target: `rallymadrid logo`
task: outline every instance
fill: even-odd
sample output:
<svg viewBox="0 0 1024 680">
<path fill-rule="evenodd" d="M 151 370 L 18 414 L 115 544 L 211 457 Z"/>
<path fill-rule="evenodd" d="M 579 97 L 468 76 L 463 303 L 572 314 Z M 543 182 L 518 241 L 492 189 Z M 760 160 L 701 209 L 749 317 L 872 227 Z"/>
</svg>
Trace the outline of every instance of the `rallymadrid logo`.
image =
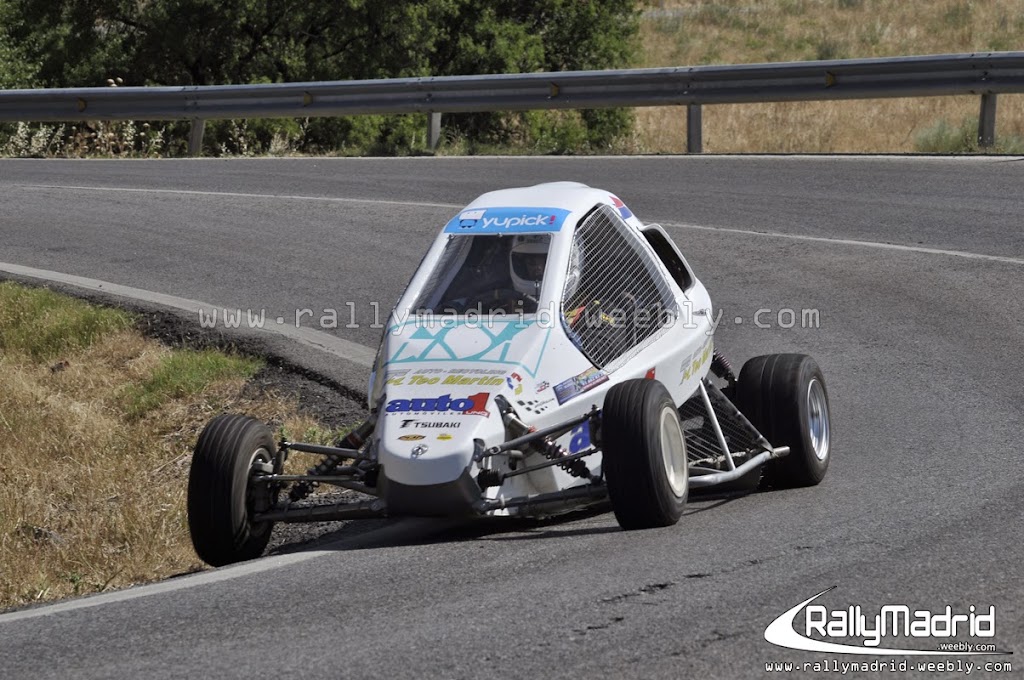
<svg viewBox="0 0 1024 680">
<path fill-rule="evenodd" d="M 835 610 L 811 603 L 837 587 L 833 586 L 796 605 L 773 620 L 765 630 L 764 639 L 773 645 L 796 650 L 837 654 L 940 656 L 959 655 L 1000 655 L 1013 653 L 995 650 L 995 645 L 990 643 L 948 642 L 950 638 L 964 637 L 992 639 L 995 635 L 996 611 L 993 605 L 984 611 L 972 605 L 966 613 L 955 613 L 949 605 L 938 614 L 927 610 L 912 610 L 909 606 L 896 604 L 884 605 L 871 617 L 858 606 Z M 938 649 L 928 650 L 888 647 L 881 645 L 886 636 L 896 636 L 947 641 L 938 644 Z M 860 644 L 848 644 L 813 638 L 812 634 L 835 639 L 851 638 L 860 640 Z M 799 626 L 797 619 L 803 610 L 803 625 Z"/>
</svg>

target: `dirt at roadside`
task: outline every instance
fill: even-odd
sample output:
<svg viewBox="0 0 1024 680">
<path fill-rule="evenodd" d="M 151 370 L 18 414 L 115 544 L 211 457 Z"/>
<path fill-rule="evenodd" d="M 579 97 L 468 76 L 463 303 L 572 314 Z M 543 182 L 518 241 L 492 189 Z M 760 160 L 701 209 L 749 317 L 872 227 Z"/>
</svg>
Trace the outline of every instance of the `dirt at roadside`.
<svg viewBox="0 0 1024 680">
<path fill-rule="evenodd" d="M 59 285 L 47 285 L 57 292 L 97 304 L 121 308 L 132 312 L 138 320 L 137 327 L 142 334 L 172 348 L 203 349 L 211 348 L 258 357 L 266 363 L 243 387 L 242 401 L 259 401 L 261 397 L 272 395 L 297 404 L 298 414 L 313 419 L 324 430 L 349 429 L 366 418 L 365 395 L 354 389 L 313 372 L 269 351 L 267 345 L 257 338 L 245 337 L 218 329 L 204 329 L 199 327 L 194 318 L 179 313 Z M 385 520 L 351 522 L 325 522 L 310 524 L 279 524 L 275 529 L 266 554 L 291 552 L 339 538 L 372 530 L 380 526 Z M 342 497 L 347 501 L 357 499 L 358 494 L 349 491 L 335 492 L 328 487 L 320 489 L 310 502 L 327 503 Z M 39 288 L 38 281 L 20 279 L 20 283 Z M 178 473 L 186 480 L 187 465 Z M 275 429 L 281 422 L 269 423 Z"/>
</svg>

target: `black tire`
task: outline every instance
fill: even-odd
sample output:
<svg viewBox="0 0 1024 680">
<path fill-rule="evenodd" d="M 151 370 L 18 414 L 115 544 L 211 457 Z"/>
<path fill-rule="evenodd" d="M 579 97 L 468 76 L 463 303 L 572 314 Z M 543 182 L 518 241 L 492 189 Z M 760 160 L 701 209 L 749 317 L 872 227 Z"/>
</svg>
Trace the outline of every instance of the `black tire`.
<svg viewBox="0 0 1024 680">
<path fill-rule="evenodd" d="M 264 424 L 250 417 L 237 415 L 221 415 L 211 420 L 199 437 L 192 459 L 187 496 L 188 521 L 192 542 L 198 556 L 212 566 L 220 566 L 259 557 L 267 546 L 273 526 L 272 522 L 252 523 L 253 512 L 268 510 L 276 501 L 276 491 L 271 491 L 268 485 L 251 486 L 250 477 L 254 461 L 271 462 L 277 447 L 271 433 Z"/>
<path fill-rule="evenodd" d="M 750 359 L 742 368 L 736 387 L 736 406 L 767 439 L 774 446 L 790 446 L 790 455 L 769 462 L 764 468 L 763 484 L 777 488 L 813 486 L 821 482 L 828 468 L 830 457 L 830 417 L 827 392 L 822 372 L 812 357 L 798 354 L 774 354 Z"/>
<path fill-rule="evenodd" d="M 603 469 L 614 514 L 621 527 L 628 530 L 670 526 L 679 520 L 688 496 L 688 468 L 685 443 L 676 406 L 667 389 L 657 380 L 626 380 L 612 387 L 604 400 L 601 426 Z M 663 455 L 665 427 L 672 440 L 666 442 L 675 450 Z M 673 476 L 669 474 L 667 460 L 673 460 Z M 663 428 L 662 418 L 670 419 Z M 673 427 L 679 439 L 673 438 Z"/>
</svg>

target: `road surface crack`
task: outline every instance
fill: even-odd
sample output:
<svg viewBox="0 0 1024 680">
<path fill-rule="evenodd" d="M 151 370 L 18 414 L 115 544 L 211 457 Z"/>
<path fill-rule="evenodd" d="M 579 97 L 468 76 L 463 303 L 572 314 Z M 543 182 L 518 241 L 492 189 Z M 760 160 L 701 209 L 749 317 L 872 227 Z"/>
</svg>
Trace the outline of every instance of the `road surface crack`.
<svg viewBox="0 0 1024 680">
<path fill-rule="evenodd" d="M 612 596 L 602 599 L 601 602 L 606 603 L 618 603 L 629 599 L 660 592 L 671 588 L 678 584 L 674 582 L 663 582 L 644 585 L 635 591 Z"/>
</svg>

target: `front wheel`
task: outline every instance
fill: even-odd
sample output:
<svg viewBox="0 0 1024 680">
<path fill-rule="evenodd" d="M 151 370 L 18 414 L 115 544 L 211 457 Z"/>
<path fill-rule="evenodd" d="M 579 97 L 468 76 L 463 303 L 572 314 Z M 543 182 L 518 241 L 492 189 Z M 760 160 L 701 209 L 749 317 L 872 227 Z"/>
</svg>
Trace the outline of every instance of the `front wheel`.
<svg viewBox="0 0 1024 680">
<path fill-rule="evenodd" d="M 612 387 L 605 398 L 602 413 L 602 463 L 613 511 L 620 526 L 627 530 L 669 526 L 675 524 L 681 516 L 688 495 L 688 467 L 685 440 L 674 401 L 665 386 L 656 380 L 627 380 Z"/>
<path fill-rule="evenodd" d="M 736 386 L 736 406 L 774 447 L 790 446 L 790 453 L 786 456 L 769 462 L 764 469 L 764 483 L 777 488 L 798 487 L 817 485 L 824 477 L 830 461 L 831 428 L 828 396 L 822 371 L 811 356 L 796 354 L 774 354 L 750 359 L 742 368 Z"/>
<path fill-rule="evenodd" d="M 194 451 L 190 471 L 187 502 L 189 528 L 194 548 L 201 559 L 215 567 L 259 557 L 268 543 L 273 526 L 272 522 L 253 522 L 255 513 L 268 511 L 276 502 L 276 492 L 267 484 L 254 484 L 251 479 L 271 464 L 276 447 L 270 430 L 262 423 L 250 417 L 237 415 L 221 415 L 210 421 L 201 434 Z"/>
</svg>

